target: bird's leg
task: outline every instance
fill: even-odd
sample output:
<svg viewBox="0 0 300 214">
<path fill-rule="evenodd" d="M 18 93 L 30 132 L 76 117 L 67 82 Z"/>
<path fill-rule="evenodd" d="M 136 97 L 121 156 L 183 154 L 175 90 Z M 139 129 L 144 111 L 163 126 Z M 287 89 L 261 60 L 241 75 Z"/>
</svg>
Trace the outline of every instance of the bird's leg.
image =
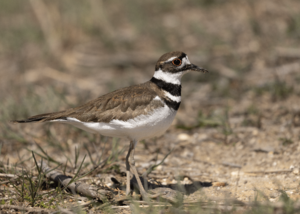
<svg viewBox="0 0 300 214">
<path fill-rule="evenodd" d="M 131 152 L 129 161 L 131 169 L 133 173 L 136 178 L 139 188 L 140 192 L 144 199 L 148 197 L 148 195 L 143 186 L 139 176 L 137 170 L 135 166 L 134 154 L 136 141 L 131 141 L 130 144 L 131 148 Z"/>
<path fill-rule="evenodd" d="M 126 189 L 126 195 L 129 195 L 130 193 L 130 167 L 129 158 L 132 150 L 134 146 L 134 144 L 131 140 L 128 152 L 126 156 L 126 174 L 127 178 Z"/>
<path fill-rule="evenodd" d="M 134 153 L 135 149 L 136 141 L 132 141 L 131 140 L 130 145 L 128 152 L 126 156 L 126 167 L 127 179 L 126 194 L 127 196 L 130 192 L 130 171 L 131 169 L 137 181 L 139 188 L 141 194 L 144 200 L 146 200 L 150 198 L 156 198 L 162 195 L 163 194 L 159 193 L 153 195 L 146 192 L 143 186 L 136 168 L 135 166 Z"/>
</svg>

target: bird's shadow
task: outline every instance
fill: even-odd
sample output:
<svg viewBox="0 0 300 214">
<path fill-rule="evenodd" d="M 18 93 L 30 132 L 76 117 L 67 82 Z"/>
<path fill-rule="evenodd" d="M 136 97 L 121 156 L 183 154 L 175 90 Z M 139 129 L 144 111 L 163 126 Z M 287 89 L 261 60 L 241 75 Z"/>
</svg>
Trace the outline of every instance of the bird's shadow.
<svg viewBox="0 0 300 214">
<path fill-rule="evenodd" d="M 167 184 L 169 185 L 156 184 L 148 182 L 147 179 L 142 178 L 144 177 L 140 177 L 142 183 L 145 189 L 152 190 L 152 189 L 161 188 L 168 188 L 173 190 L 178 191 L 184 194 L 184 195 L 188 195 L 192 194 L 198 190 L 205 187 L 209 187 L 213 186 L 212 183 L 213 182 L 208 182 L 194 181 L 190 184 L 182 184 L 184 185 L 178 184 Z M 138 185 L 135 176 L 134 175 L 130 182 L 131 189 L 139 190 Z"/>
</svg>

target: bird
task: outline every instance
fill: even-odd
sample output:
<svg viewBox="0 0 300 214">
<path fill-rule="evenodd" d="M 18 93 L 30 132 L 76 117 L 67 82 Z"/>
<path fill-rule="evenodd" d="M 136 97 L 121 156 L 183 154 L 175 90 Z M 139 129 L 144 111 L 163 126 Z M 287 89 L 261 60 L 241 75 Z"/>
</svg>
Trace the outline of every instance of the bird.
<svg viewBox="0 0 300 214">
<path fill-rule="evenodd" d="M 187 55 L 183 52 L 179 51 L 174 51 L 163 54 L 157 61 L 154 74 L 150 80 L 144 83 L 139 84 L 119 89 L 99 97 L 80 106 L 61 111 L 35 115 L 23 120 L 14 120 L 13 123 L 50 122 L 69 124 L 88 132 L 111 137 L 127 138 L 130 143 L 126 158 L 126 195 L 130 195 L 130 181 L 131 175 L 130 171 L 132 171 L 137 181 L 139 190 L 143 198 L 149 198 L 151 195 L 145 191 L 135 165 L 134 154 L 137 143 L 141 140 L 161 136 L 170 126 L 175 117 L 181 103 L 181 79 L 183 75 L 191 71 L 208 72 L 207 70 L 190 62 Z"/>
</svg>

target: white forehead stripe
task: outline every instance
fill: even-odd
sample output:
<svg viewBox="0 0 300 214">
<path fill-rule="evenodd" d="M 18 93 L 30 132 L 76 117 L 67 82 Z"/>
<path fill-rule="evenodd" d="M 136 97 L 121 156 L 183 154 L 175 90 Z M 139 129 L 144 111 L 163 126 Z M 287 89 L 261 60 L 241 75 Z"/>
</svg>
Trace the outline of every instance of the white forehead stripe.
<svg viewBox="0 0 300 214">
<path fill-rule="evenodd" d="M 156 71 L 155 72 L 153 76 L 155 78 L 161 80 L 165 82 L 174 84 L 179 85 L 181 84 L 181 78 L 184 73 L 185 72 L 180 72 L 174 73 L 164 72 L 160 69 Z"/>
<path fill-rule="evenodd" d="M 183 65 L 187 64 L 191 64 L 188 58 L 188 56 L 184 57 L 182 60 L 182 64 L 185 64 Z"/>
</svg>

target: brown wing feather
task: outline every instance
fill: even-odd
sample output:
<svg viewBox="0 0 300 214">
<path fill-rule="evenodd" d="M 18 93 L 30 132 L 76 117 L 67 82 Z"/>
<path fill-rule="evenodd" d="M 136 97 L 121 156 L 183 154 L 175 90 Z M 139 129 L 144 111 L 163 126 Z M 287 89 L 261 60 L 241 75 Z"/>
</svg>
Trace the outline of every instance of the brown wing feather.
<svg viewBox="0 0 300 214">
<path fill-rule="evenodd" d="M 146 82 L 146 83 L 125 88 L 121 89 L 115 91 L 102 96 L 83 105 L 75 108 L 68 109 L 64 111 L 38 115 L 30 117 L 25 120 L 13 121 L 16 122 L 34 122 L 41 121 L 41 122 L 54 120 L 57 119 L 65 119 L 68 117 L 72 117 L 84 122 L 108 122 L 113 119 L 116 119 L 125 121 L 140 114 L 146 114 L 150 111 L 158 107 L 162 107 L 164 105 L 161 101 L 157 100 L 153 100 L 157 94 L 160 94 L 160 90 L 155 85 L 150 82 Z"/>
</svg>

